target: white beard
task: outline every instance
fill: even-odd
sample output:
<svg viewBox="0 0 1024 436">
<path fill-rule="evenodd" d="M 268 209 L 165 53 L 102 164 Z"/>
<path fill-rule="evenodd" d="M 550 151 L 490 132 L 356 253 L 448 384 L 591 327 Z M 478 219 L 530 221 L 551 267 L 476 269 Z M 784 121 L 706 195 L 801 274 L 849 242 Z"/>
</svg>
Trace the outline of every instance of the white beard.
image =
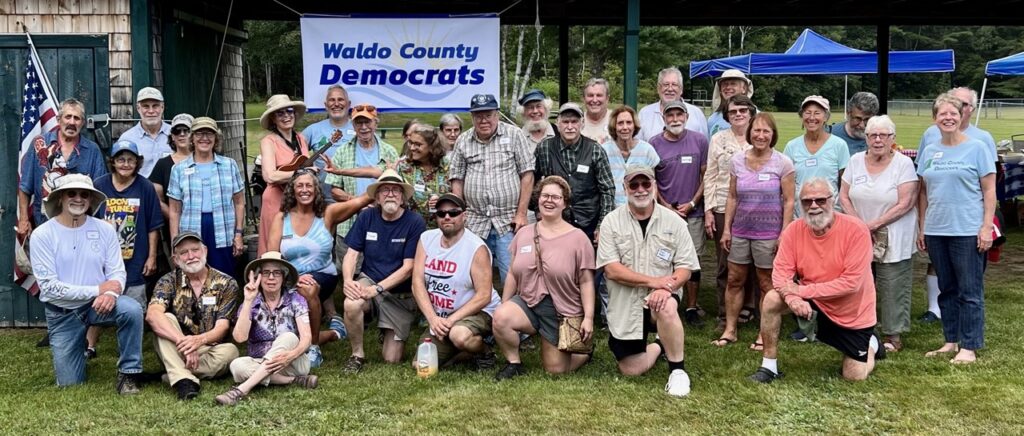
<svg viewBox="0 0 1024 436">
<path fill-rule="evenodd" d="M 675 136 L 680 136 L 683 132 L 685 129 L 685 125 L 681 125 L 677 126 L 666 126 L 666 130 Z"/>
<path fill-rule="evenodd" d="M 542 131 L 546 132 L 548 127 L 548 123 L 544 120 L 540 120 L 536 121 L 528 120 L 523 125 L 523 130 L 530 133 Z"/>
<path fill-rule="evenodd" d="M 184 262 L 177 262 L 178 267 L 188 274 L 195 274 L 201 271 L 205 267 L 206 263 L 206 257 L 204 256 L 197 262 L 191 265 Z"/>
<path fill-rule="evenodd" d="M 834 216 L 834 211 L 827 211 L 816 215 L 808 214 L 805 212 L 805 219 L 808 225 L 815 231 L 821 231 L 828 227 L 833 222 Z"/>
<path fill-rule="evenodd" d="M 629 196 L 628 200 L 629 204 L 635 208 L 642 209 L 649 207 L 653 201 L 654 198 L 653 195 L 649 195 L 645 200 L 638 199 L 633 196 Z"/>
<path fill-rule="evenodd" d="M 392 201 L 388 201 L 381 205 L 382 211 L 389 215 L 397 213 L 401 206 L 397 203 Z"/>
<path fill-rule="evenodd" d="M 81 206 L 77 206 L 68 204 L 67 209 L 71 215 L 76 217 L 84 215 L 87 213 L 89 208 L 88 205 Z"/>
</svg>

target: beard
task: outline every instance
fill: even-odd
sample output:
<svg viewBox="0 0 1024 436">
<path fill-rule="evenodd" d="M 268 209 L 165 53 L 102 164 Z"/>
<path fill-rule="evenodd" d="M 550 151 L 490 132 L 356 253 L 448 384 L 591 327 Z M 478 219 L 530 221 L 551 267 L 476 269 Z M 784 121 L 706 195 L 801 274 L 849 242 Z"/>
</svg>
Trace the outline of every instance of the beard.
<svg viewBox="0 0 1024 436">
<path fill-rule="evenodd" d="M 685 125 L 680 125 L 670 126 L 666 126 L 666 130 L 675 136 L 679 136 L 682 134 L 685 129 Z"/>
<path fill-rule="evenodd" d="M 207 257 L 203 256 L 196 262 L 190 264 L 183 261 L 177 261 L 176 265 L 186 273 L 189 274 L 195 274 L 201 271 L 205 268 L 206 264 L 206 258 Z"/>
<path fill-rule="evenodd" d="M 865 130 L 859 129 L 853 129 L 851 135 L 853 138 L 858 139 L 864 139 L 866 138 L 866 134 Z"/>
<path fill-rule="evenodd" d="M 629 204 L 635 208 L 639 208 L 641 209 L 649 207 L 653 201 L 654 197 L 653 195 L 648 195 L 646 199 L 640 199 L 633 196 L 629 196 L 628 200 Z"/>
<path fill-rule="evenodd" d="M 462 230 L 462 226 L 452 225 L 450 226 L 441 226 L 440 228 L 444 237 L 447 238 L 451 238 L 458 235 Z"/>
<path fill-rule="evenodd" d="M 541 131 L 546 131 L 549 125 L 546 121 L 542 120 L 532 121 L 534 120 L 527 120 L 523 125 L 523 130 L 530 133 Z"/>
<path fill-rule="evenodd" d="M 73 216 L 80 216 L 84 215 L 88 212 L 89 206 L 88 204 L 83 205 L 79 205 L 67 204 L 67 212 Z"/>
<path fill-rule="evenodd" d="M 830 210 L 825 211 L 817 214 L 810 214 L 805 211 L 805 220 L 812 230 L 817 231 L 825 230 L 828 226 L 832 224 L 834 217 L 834 211 Z"/>
<path fill-rule="evenodd" d="M 390 215 L 397 213 L 401 207 L 397 202 L 391 201 L 385 201 L 381 206 L 382 211 L 387 214 Z"/>
</svg>

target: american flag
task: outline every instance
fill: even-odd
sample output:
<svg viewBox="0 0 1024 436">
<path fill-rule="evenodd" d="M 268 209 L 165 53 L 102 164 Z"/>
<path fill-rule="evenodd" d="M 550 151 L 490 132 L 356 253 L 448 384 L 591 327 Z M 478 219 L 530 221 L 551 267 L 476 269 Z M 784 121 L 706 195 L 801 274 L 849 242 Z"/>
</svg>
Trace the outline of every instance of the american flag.
<svg viewBox="0 0 1024 436">
<path fill-rule="evenodd" d="M 27 51 L 27 60 L 23 98 L 23 113 L 21 129 L 19 156 L 19 162 L 23 161 L 28 153 L 35 155 L 34 140 L 44 134 L 58 128 L 57 100 L 30 37 L 29 38 L 29 47 Z M 15 282 L 34 295 L 38 292 L 38 286 L 33 275 L 24 272 L 15 265 Z M 19 164 L 19 180 L 21 167 Z M 19 247 L 22 241 L 17 241 Z"/>
</svg>

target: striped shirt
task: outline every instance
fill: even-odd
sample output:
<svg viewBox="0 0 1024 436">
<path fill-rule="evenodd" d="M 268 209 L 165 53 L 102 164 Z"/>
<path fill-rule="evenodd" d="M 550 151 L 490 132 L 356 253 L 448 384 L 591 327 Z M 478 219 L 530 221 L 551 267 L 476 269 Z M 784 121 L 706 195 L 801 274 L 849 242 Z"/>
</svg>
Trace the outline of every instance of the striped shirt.
<svg viewBox="0 0 1024 436">
<path fill-rule="evenodd" d="M 460 135 L 450 156 L 449 180 L 463 180 L 463 195 L 468 205 L 466 227 L 483 239 L 489 236 L 493 227 L 497 232 L 497 236 L 503 235 L 511 230 L 510 226 L 517 209 L 520 193 L 520 177 L 525 173 L 533 171 L 535 161 L 526 137 L 519 128 L 500 121 L 494 134 L 487 142 L 481 142 L 476 136 L 474 127 Z"/>
<path fill-rule="evenodd" d="M 208 180 L 201 180 L 194 159 L 190 156 L 172 167 L 167 197 L 183 202 L 178 232 L 188 231 L 201 232 L 202 205 L 204 195 L 211 195 L 212 211 L 214 223 L 215 243 L 217 249 L 231 246 L 236 226 L 232 196 L 242 191 L 243 185 L 239 170 L 234 160 L 221 155 L 214 154 L 216 169 L 212 178 Z"/>
</svg>

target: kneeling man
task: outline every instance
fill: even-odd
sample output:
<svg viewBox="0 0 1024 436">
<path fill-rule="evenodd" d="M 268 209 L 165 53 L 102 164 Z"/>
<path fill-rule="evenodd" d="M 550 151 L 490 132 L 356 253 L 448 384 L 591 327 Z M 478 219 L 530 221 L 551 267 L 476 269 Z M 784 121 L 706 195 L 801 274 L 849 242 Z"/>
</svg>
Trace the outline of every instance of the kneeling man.
<svg viewBox="0 0 1024 436">
<path fill-rule="evenodd" d="M 238 306 L 238 284 L 232 277 L 208 266 L 206 247 L 197 233 L 188 231 L 177 234 L 172 243 L 172 260 L 177 268 L 160 278 L 148 307 L 146 319 L 156 336 L 156 351 L 166 370 L 169 384 L 174 387 L 180 400 L 194 399 L 200 392 L 199 378 L 210 378 L 227 373 L 230 362 L 239 356 L 238 348 L 229 341 L 225 341 Z"/>
<path fill-rule="evenodd" d="M 667 358 L 670 375 L 665 390 L 671 396 L 684 397 L 690 392 L 690 380 L 684 368 L 684 330 L 678 311 L 682 285 L 686 283 L 692 271 L 699 270 L 699 262 L 689 234 L 686 222 L 674 211 L 656 203 L 657 187 L 653 168 L 631 165 L 626 168 L 624 182 L 628 203 L 609 213 L 602 222 L 597 257 L 597 268 L 605 268 L 609 297 L 607 311 L 609 334 L 609 347 L 617 360 L 619 369 L 623 374 L 632 376 L 644 374 L 653 367 L 663 353 Z M 649 344 L 646 337 L 656 331 L 661 339 Z"/>
<path fill-rule="evenodd" d="M 843 352 L 842 375 L 846 380 L 865 380 L 873 369 L 876 359 L 884 358 L 884 352 L 873 332 L 876 322 L 875 289 L 871 271 L 873 248 L 870 232 L 864 223 L 855 217 L 834 212 L 835 195 L 828 180 L 815 177 L 804 182 L 799 196 L 804 217 L 791 223 L 781 234 L 772 274 L 774 290 L 766 292 L 762 305 L 761 333 L 764 343 L 762 366 L 749 379 L 767 384 L 784 375 L 778 368 L 777 357 L 778 341 L 782 317 L 790 312 L 803 319 L 817 319 L 817 339 Z"/>
<path fill-rule="evenodd" d="M 491 322 L 494 311 L 500 303 L 500 298 L 492 285 L 491 255 L 483 240 L 465 228 L 465 201 L 453 194 L 444 194 L 437 200 L 435 216 L 439 228 L 424 232 L 420 238 L 414 262 L 412 289 L 417 305 L 429 323 L 429 329 L 424 331 L 422 338 L 431 337 L 437 347 L 439 363 L 453 362 L 460 357 L 475 356 L 478 369 L 491 369 L 495 362 L 495 355 L 483 339 L 491 334 Z"/>
</svg>

